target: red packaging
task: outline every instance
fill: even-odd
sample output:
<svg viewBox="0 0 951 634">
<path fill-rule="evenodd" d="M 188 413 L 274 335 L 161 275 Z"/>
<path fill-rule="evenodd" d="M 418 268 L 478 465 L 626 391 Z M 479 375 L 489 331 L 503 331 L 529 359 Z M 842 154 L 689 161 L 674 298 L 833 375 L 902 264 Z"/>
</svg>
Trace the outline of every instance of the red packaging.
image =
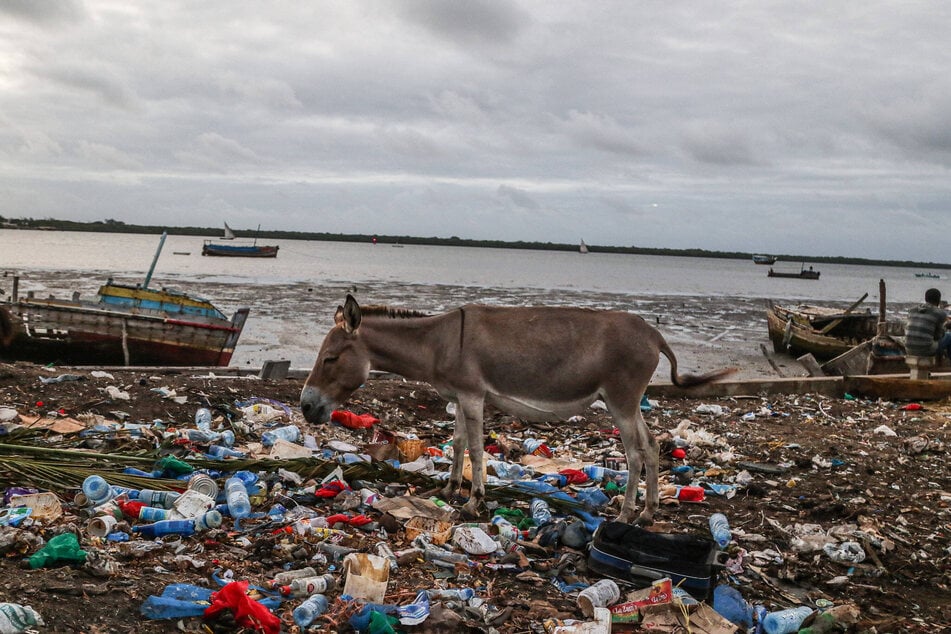
<svg viewBox="0 0 951 634">
<path fill-rule="evenodd" d="M 677 499 L 686 502 L 701 502 L 705 500 L 705 492 L 703 488 L 698 486 L 684 486 L 679 489 L 677 493 Z"/>
</svg>

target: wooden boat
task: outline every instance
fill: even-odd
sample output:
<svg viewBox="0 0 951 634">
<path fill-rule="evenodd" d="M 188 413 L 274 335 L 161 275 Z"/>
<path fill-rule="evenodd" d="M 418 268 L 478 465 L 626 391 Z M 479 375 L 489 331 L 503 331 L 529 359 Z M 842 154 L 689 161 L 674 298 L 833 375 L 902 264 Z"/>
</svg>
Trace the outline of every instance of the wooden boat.
<svg viewBox="0 0 951 634">
<path fill-rule="evenodd" d="M 768 272 L 768 277 L 805 279 L 818 280 L 820 276 L 820 272 L 814 270 L 811 266 L 807 269 L 803 268 L 798 272 L 785 272 L 775 271 L 774 269 L 770 268 Z"/>
<path fill-rule="evenodd" d="M 76 292 L 70 300 L 53 298 L 41 299 L 29 295 L 20 299 L 16 277 L 10 301 L 0 303 L 0 312 L 4 310 L 12 329 L 12 342 L 0 348 L 0 358 L 48 363 L 52 362 L 76 365 L 228 366 L 249 313 L 249 308 L 240 308 L 230 320 L 206 299 L 167 289 L 151 289 L 148 285 L 164 239 L 164 234 L 144 284 L 126 285 L 115 283 L 110 279 L 99 289 L 95 301 L 80 300 Z"/>
<path fill-rule="evenodd" d="M 826 361 L 848 352 L 858 345 L 875 338 L 878 333 L 879 315 L 870 311 L 854 312 L 854 308 L 866 298 L 864 297 L 844 311 L 834 308 L 802 304 L 794 306 L 781 306 L 767 301 L 767 325 L 769 337 L 776 352 L 788 352 L 796 357 L 810 352 L 817 360 Z M 887 322 L 885 334 L 903 336 L 903 324 L 899 322 Z"/>
<path fill-rule="evenodd" d="M 752 260 L 755 264 L 764 265 L 770 265 L 775 264 L 778 258 L 774 256 L 761 254 L 752 254 Z"/>
<path fill-rule="evenodd" d="M 253 243 L 244 245 L 238 244 L 220 244 L 210 240 L 205 240 L 203 244 L 202 252 L 202 256 L 241 257 L 272 258 L 277 257 L 279 247 L 275 245 L 257 245 L 257 238 L 255 237 Z M 233 240 L 235 235 L 225 222 L 225 231 L 222 240 Z"/>
</svg>

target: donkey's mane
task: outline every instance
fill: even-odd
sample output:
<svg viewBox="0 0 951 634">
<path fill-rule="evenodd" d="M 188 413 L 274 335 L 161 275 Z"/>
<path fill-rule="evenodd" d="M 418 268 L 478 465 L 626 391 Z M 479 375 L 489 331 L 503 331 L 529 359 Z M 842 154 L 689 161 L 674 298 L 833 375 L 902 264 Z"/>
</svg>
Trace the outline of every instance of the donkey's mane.
<svg viewBox="0 0 951 634">
<path fill-rule="evenodd" d="M 385 305 L 371 305 L 369 306 L 361 306 L 360 311 L 364 317 L 378 316 L 390 318 L 410 318 L 429 317 L 432 315 L 417 310 L 401 308 L 395 308 Z"/>
</svg>

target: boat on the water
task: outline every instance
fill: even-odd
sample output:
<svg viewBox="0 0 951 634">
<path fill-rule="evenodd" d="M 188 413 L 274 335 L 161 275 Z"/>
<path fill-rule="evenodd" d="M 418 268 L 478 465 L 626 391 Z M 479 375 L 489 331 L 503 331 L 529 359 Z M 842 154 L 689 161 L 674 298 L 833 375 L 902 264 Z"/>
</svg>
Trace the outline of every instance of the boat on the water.
<svg viewBox="0 0 951 634">
<path fill-rule="evenodd" d="M 927 278 L 938 279 L 941 277 L 939 274 L 928 272 L 923 273 L 915 273 L 915 278 Z"/>
<path fill-rule="evenodd" d="M 95 300 L 81 300 L 77 291 L 71 299 L 36 298 L 31 291 L 24 297 L 19 296 L 19 279 L 14 277 L 10 300 L 0 304 L 10 328 L 8 345 L 0 345 L 0 359 L 76 365 L 175 366 L 225 366 L 229 364 L 249 313 L 249 308 L 241 308 L 229 319 L 207 299 L 168 289 L 148 288 L 151 277 L 165 239 L 164 233 L 151 267 L 143 284 L 128 285 L 115 283 L 111 278 L 99 288 Z"/>
<path fill-rule="evenodd" d="M 778 258 L 774 256 L 762 254 L 752 254 L 752 260 L 755 264 L 764 265 L 771 265 L 775 264 Z"/>
<path fill-rule="evenodd" d="M 820 272 L 814 270 L 811 265 L 808 269 L 801 267 L 800 271 L 796 272 L 790 272 L 776 271 L 771 267 L 768 272 L 768 277 L 818 280 L 820 276 Z"/>
<path fill-rule="evenodd" d="M 589 252 L 589 250 L 588 246 L 583 239 L 580 241 L 579 248 L 579 252 L 583 254 L 585 254 Z"/>
<path fill-rule="evenodd" d="M 811 353 L 817 360 L 827 361 L 849 351 L 858 345 L 871 340 L 879 334 L 879 315 L 867 309 L 861 312 L 853 311 L 865 299 L 864 297 L 844 311 L 837 308 L 803 304 L 792 306 L 782 306 L 767 301 L 767 325 L 769 337 L 776 352 L 787 352 L 795 356 Z M 883 333 L 895 337 L 904 335 L 904 322 L 886 322 Z"/>
<path fill-rule="evenodd" d="M 217 243 L 212 240 L 205 240 L 203 244 L 202 251 L 202 256 L 243 257 L 272 258 L 277 257 L 279 246 L 273 245 L 258 245 L 256 236 L 252 244 L 221 244 Z M 235 240 L 235 235 L 225 222 L 225 231 L 222 240 Z"/>
</svg>

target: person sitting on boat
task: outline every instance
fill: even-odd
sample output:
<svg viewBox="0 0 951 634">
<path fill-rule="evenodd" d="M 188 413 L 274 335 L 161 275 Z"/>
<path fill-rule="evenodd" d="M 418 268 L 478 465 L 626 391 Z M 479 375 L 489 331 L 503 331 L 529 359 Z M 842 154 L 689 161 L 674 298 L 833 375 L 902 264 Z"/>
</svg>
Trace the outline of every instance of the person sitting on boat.
<svg viewBox="0 0 951 634">
<path fill-rule="evenodd" d="M 925 292 L 925 303 L 918 306 L 911 310 L 907 318 L 905 343 L 906 353 L 913 356 L 935 356 L 946 355 L 951 362 L 951 332 L 947 331 L 945 327 L 948 320 L 948 313 L 940 307 L 941 301 L 941 294 L 938 289 L 932 288 Z"/>
</svg>

